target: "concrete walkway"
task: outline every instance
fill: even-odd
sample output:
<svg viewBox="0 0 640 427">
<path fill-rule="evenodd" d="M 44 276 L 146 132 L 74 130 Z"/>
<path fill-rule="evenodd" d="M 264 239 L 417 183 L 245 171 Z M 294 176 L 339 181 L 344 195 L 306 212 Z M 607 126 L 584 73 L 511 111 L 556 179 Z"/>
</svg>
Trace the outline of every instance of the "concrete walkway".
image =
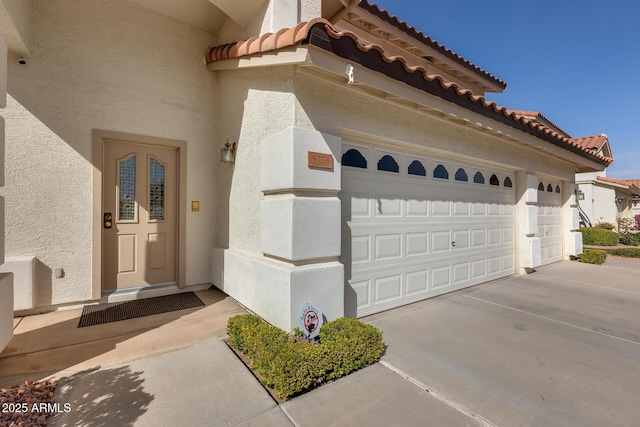
<svg viewBox="0 0 640 427">
<path fill-rule="evenodd" d="M 498 425 L 634 425 L 640 405 L 640 280 L 640 261 L 609 259 L 603 267 L 567 262 L 547 266 L 530 275 L 505 279 L 364 318 L 383 330 L 388 349 L 381 362 L 278 406 L 224 343 L 227 318 L 246 311 L 219 291 L 198 292 L 206 307 L 87 328 L 76 329 L 79 311 L 58 312 L 16 320 L 15 338 L 0 356 L 0 388 L 25 379 L 59 378 L 55 401 L 71 405 L 71 412 L 55 415 L 49 424 L 58 426 L 229 425 L 281 426 Z"/>
</svg>

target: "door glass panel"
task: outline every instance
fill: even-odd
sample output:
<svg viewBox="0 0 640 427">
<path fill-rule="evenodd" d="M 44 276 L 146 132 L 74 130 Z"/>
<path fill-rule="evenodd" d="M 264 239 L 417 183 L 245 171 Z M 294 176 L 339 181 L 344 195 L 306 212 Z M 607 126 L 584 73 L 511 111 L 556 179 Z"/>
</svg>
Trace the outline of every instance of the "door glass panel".
<svg viewBox="0 0 640 427">
<path fill-rule="evenodd" d="M 133 156 L 128 159 L 119 162 L 119 199 L 118 220 L 123 221 L 135 221 L 135 191 L 136 169 L 136 156 Z"/>
<path fill-rule="evenodd" d="M 165 167 L 153 158 L 150 158 L 149 173 L 150 174 L 149 181 L 150 188 L 149 191 L 149 216 L 150 220 L 165 220 L 165 211 L 164 207 L 165 203 Z"/>
</svg>

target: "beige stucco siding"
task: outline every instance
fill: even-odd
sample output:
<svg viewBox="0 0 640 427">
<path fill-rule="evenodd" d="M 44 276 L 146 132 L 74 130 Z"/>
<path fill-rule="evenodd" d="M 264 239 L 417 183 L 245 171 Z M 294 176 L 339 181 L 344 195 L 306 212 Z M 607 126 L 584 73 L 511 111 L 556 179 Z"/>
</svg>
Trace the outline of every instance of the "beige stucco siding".
<svg viewBox="0 0 640 427">
<path fill-rule="evenodd" d="M 4 114 L 7 124 L 7 179 L 5 191 L 7 218 L 7 256 L 37 256 L 37 304 L 41 306 L 91 299 L 91 282 L 92 130 L 99 129 L 187 141 L 188 154 L 187 201 L 200 200 L 200 213 L 187 213 L 187 285 L 208 282 L 208 263 L 214 232 L 216 187 L 211 185 L 215 177 L 221 143 L 215 139 L 216 87 L 215 78 L 202 64 L 202 54 L 212 41 L 210 35 L 180 22 L 125 1 L 34 0 L 34 23 L 31 35 L 32 44 L 28 65 L 22 66 L 13 61 L 9 65 L 9 104 Z M 55 279 L 51 271 L 63 267 L 65 278 Z"/>
<path fill-rule="evenodd" d="M 297 99 L 295 125 L 301 127 L 337 134 L 342 130 L 348 130 L 405 143 L 409 143 L 431 150 L 436 150 L 469 159 L 478 159 L 514 169 L 522 169 L 530 173 L 544 174 L 561 179 L 573 181 L 573 168 L 569 164 L 554 157 L 535 152 L 486 133 L 479 132 L 470 127 L 435 118 L 410 108 L 405 108 L 378 98 L 362 94 L 357 90 L 351 90 L 352 86 L 335 84 L 304 73 L 297 73 L 295 87 Z M 513 135 L 517 135 L 518 131 L 514 129 Z M 471 111 L 468 115 L 473 122 Z"/>
<path fill-rule="evenodd" d="M 238 142 L 236 161 L 234 165 L 223 165 L 218 179 L 219 187 L 227 193 L 221 193 L 218 201 L 221 211 L 217 225 L 221 232 L 216 242 L 216 246 L 260 254 L 260 203 L 262 196 L 260 185 L 260 148 L 263 140 L 293 124 L 295 98 L 292 93 L 294 72 L 293 67 L 277 67 L 217 72 L 220 99 L 224 100 L 220 105 L 220 139 Z M 229 229 L 229 236 L 224 236 L 224 229 Z"/>
</svg>

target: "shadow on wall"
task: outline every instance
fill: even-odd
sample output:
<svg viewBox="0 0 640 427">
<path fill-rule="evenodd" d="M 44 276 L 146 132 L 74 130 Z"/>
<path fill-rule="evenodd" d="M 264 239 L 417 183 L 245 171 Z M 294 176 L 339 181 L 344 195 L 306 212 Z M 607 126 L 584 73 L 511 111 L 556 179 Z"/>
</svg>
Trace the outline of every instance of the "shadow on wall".
<svg viewBox="0 0 640 427">
<path fill-rule="evenodd" d="M 62 411 L 67 403 L 71 412 L 61 412 L 53 416 L 49 421 L 49 426 L 63 426 L 80 425 L 93 427 L 104 426 L 133 426 L 138 418 L 147 412 L 149 405 L 153 400 L 154 396 L 144 391 L 142 372 L 134 372 L 127 366 L 117 368 L 102 370 L 98 367 L 59 379 L 55 394 L 54 402 L 59 404 Z"/>
</svg>

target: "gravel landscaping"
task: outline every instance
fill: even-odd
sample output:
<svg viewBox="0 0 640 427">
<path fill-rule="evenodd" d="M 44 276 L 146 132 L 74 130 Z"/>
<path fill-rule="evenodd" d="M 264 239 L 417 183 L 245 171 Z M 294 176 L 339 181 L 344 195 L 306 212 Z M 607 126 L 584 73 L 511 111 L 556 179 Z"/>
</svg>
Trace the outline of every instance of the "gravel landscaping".
<svg viewBox="0 0 640 427">
<path fill-rule="evenodd" d="M 21 385 L 16 385 L 8 389 L 4 389 L 0 388 L 0 427 L 35 426 L 46 426 L 49 418 L 56 413 L 56 407 L 53 402 L 54 392 L 58 382 L 36 382 L 28 381 Z"/>
</svg>

